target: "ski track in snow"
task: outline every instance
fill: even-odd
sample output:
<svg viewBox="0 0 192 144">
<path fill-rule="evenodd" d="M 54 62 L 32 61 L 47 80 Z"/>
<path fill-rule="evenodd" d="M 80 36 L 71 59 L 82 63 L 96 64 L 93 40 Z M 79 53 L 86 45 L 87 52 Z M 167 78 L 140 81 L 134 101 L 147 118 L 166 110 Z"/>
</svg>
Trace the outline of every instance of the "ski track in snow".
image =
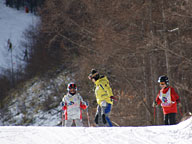
<svg viewBox="0 0 192 144">
<path fill-rule="evenodd" d="M 177 125 L 171 126 L 157 126 L 135 127 L 67 127 L 69 128 L 63 127 L 46 127 L 30 126 L 26 127 L 22 126 L 8 126 L 0 127 L 0 144 L 109 144 L 167 144 L 192 144 L 192 117 L 190 119 Z"/>
</svg>

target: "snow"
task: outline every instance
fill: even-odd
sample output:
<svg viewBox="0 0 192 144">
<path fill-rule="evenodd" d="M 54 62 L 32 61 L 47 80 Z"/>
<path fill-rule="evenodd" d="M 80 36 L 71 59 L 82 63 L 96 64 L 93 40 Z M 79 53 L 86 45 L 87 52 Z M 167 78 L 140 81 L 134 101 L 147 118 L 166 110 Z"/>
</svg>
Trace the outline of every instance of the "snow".
<svg viewBox="0 0 192 144">
<path fill-rule="evenodd" d="M 31 25 L 36 25 L 37 21 L 38 21 L 38 17 L 30 13 L 25 13 L 23 9 L 19 11 L 15 9 L 7 7 L 6 6 L 4 3 L 4 0 L 0 0 L 0 70 L 3 69 L 10 69 L 11 67 L 11 53 L 12 52 L 8 51 L 8 46 L 7 42 L 9 38 L 12 43 L 13 47 L 13 58 L 14 68 L 16 68 L 19 63 L 20 65 L 21 61 L 17 58 L 19 57 L 23 57 L 24 55 L 24 51 L 25 49 L 20 46 L 20 41 L 24 39 L 23 32 Z"/>
<path fill-rule="evenodd" d="M 0 143 L 3 144 L 108 144 L 106 143 L 113 144 L 171 144 L 192 144 L 192 117 L 187 120 L 176 125 L 170 126 L 157 126 L 135 127 L 44 127 L 30 126 L 26 127 L 22 126 L 8 126 L 0 127 Z"/>
</svg>

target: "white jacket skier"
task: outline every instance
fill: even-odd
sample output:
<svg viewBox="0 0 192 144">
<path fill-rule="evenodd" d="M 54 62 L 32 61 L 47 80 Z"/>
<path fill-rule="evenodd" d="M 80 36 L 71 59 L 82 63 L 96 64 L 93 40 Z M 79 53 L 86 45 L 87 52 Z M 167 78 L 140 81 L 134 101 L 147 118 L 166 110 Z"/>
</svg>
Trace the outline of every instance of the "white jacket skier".
<svg viewBox="0 0 192 144">
<path fill-rule="evenodd" d="M 83 126 L 82 119 L 82 109 L 86 109 L 87 107 L 86 101 L 85 103 L 79 93 L 77 93 L 77 87 L 75 83 L 71 83 L 69 84 L 68 85 L 68 89 L 67 87 L 68 93 L 63 97 L 62 102 L 62 104 L 65 116 L 65 127 L 71 127 L 73 123 L 73 121 L 75 122 L 76 126 L 81 127 Z"/>
</svg>

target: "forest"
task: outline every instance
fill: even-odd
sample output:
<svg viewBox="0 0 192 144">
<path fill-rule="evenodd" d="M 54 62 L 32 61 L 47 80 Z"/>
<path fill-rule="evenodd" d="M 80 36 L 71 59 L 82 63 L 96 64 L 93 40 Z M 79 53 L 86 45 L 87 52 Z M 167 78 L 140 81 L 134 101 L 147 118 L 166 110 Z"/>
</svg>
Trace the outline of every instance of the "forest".
<svg viewBox="0 0 192 144">
<path fill-rule="evenodd" d="M 160 88 L 157 80 L 160 75 L 167 75 L 170 81 L 170 85 L 175 88 L 181 100 L 183 106 L 177 116 L 179 122 L 183 115 L 188 112 L 192 111 L 192 101 L 191 97 L 192 93 L 192 82 L 190 78 L 192 71 L 192 5 L 192 1 L 188 0 L 126 0 L 46 0 L 37 12 L 41 19 L 41 23 L 35 28 L 29 29 L 25 35 L 28 40 L 27 48 L 30 53 L 30 57 L 21 81 L 26 80 L 36 75 L 41 75 L 50 70 L 54 72 L 58 69 L 68 70 L 75 75 L 75 79 L 79 88 L 79 91 L 86 101 L 90 102 L 90 114 L 94 117 L 95 110 L 96 106 L 94 92 L 93 90 L 94 86 L 87 78 L 92 68 L 96 69 L 102 74 L 107 76 L 110 82 L 114 95 L 120 97 L 114 103 L 111 115 L 111 119 L 121 125 L 127 126 L 163 124 L 163 116 L 161 106 L 155 109 L 151 106 L 155 99 Z M 2 81 L 7 81 L 6 77 L 1 77 Z M 3 92 L 10 88 L 5 87 Z"/>
<path fill-rule="evenodd" d="M 16 8 L 18 10 L 25 8 L 26 12 L 29 13 L 27 12 L 35 13 L 37 12 L 39 7 L 43 4 L 44 0 L 5 0 L 6 7 L 7 6 L 8 6 L 12 8 Z"/>
</svg>

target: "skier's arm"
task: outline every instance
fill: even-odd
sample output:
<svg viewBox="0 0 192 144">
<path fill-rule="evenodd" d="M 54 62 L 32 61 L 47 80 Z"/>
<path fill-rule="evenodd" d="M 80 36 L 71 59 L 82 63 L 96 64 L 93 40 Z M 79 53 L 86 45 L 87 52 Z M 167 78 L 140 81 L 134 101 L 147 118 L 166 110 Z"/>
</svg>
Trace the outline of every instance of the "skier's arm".
<svg viewBox="0 0 192 144">
<path fill-rule="evenodd" d="M 182 106 L 180 99 L 178 95 L 175 91 L 174 88 L 171 88 L 171 97 L 172 95 L 179 107 L 183 107 Z"/>
<path fill-rule="evenodd" d="M 174 98 L 177 103 L 180 103 L 180 100 L 178 94 L 175 92 L 174 88 L 171 88 L 171 94 Z"/>
<path fill-rule="evenodd" d="M 159 99 L 160 91 L 157 96 L 155 101 L 157 104 L 157 105 L 161 104 L 162 101 Z"/>
<path fill-rule="evenodd" d="M 84 100 L 83 102 L 83 98 L 79 95 L 80 103 L 80 108 L 85 109 L 88 107 L 88 106 Z"/>
<path fill-rule="evenodd" d="M 65 99 L 65 95 L 62 100 L 62 109 L 65 110 L 67 109 L 67 105 Z"/>
</svg>

